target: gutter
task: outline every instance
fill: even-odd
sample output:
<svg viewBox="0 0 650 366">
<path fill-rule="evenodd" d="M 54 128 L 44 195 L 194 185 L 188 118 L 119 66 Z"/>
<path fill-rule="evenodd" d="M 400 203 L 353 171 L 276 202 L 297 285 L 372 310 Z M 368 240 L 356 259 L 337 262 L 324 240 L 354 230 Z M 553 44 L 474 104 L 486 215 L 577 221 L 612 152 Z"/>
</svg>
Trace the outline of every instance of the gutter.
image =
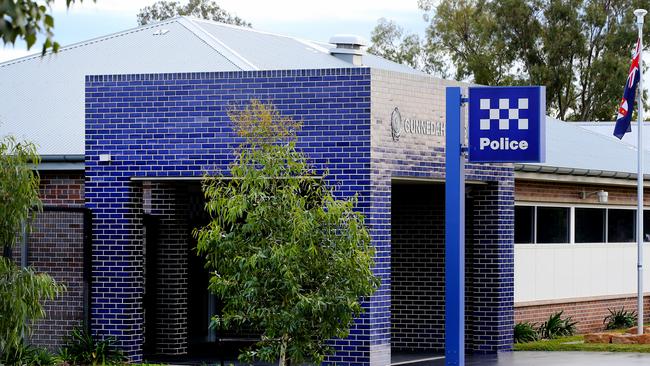
<svg viewBox="0 0 650 366">
<path fill-rule="evenodd" d="M 515 164 L 515 180 L 524 181 L 550 182 L 557 183 L 569 183 L 633 187 L 637 187 L 636 177 L 635 173 L 609 171 L 604 170 L 575 168 L 557 167 L 527 164 Z M 650 174 L 644 175 L 644 186 L 650 188 Z"/>
<path fill-rule="evenodd" d="M 592 177 L 612 178 L 623 179 L 636 179 L 637 175 L 636 173 L 609 171 L 592 169 L 572 168 L 547 166 L 528 164 L 515 164 L 515 171 L 534 173 L 554 174 L 561 175 L 587 176 Z M 644 175 L 644 180 L 650 180 L 650 174 Z"/>
<path fill-rule="evenodd" d="M 42 171 L 81 171 L 85 170 L 85 155 L 81 154 L 59 154 L 55 155 L 41 155 L 41 162 L 36 167 L 37 170 Z"/>
</svg>

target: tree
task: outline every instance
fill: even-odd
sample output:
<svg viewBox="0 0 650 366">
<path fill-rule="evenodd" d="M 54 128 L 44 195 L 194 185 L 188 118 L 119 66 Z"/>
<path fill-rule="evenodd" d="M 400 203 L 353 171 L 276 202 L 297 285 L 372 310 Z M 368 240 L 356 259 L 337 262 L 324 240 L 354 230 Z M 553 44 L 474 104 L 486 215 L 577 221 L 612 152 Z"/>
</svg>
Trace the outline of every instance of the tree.
<svg viewBox="0 0 650 366">
<path fill-rule="evenodd" d="M 209 289 L 223 300 L 224 307 L 221 315 L 213 319 L 213 325 L 227 327 L 252 325 L 262 333 L 262 340 L 241 355 L 242 361 L 262 360 L 268 362 L 279 361 L 280 366 L 307 362 L 319 364 L 331 350 L 327 345 L 328 339 L 346 337 L 354 320 L 362 311 L 359 299 L 372 295 L 380 283 L 372 273 L 374 251 L 361 214 L 354 210 L 356 199 L 336 199 L 326 183 L 309 168 L 305 156 L 296 149 L 295 135 L 301 124 L 279 114 L 272 106 L 253 100 L 250 105 L 238 111 L 232 110 L 229 115 L 243 143 L 236 151 L 237 158 L 230 168 L 230 179 L 208 178 L 204 183 L 204 192 L 207 199 L 206 207 L 212 219 L 207 226 L 197 231 L 199 253 L 205 256 L 211 275 Z"/>
<path fill-rule="evenodd" d="M 427 47 L 428 45 L 416 34 L 411 33 L 406 34 L 404 29 L 393 21 L 381 18 L 371 34 L 371 47 L 368 48 L 368 52 L 392 61 L 403 64 L 431 73 L 435 73 L 445 76 L 443 65 L 436 57 L 429 57 L 436 52 L 430 52 Z"/>
<path fill-rule="evenodd" d="M 0 142 L 0 242 L 5 248 L 5 256 L 0 258 L 0 328 L 0 356 L 11 350 L 20 347 L 25 336 L 30 334 L 32 322 L 45 316 L 43 300 L 51 299 L 64 290 L 64 286 L 57 284 L 49 275 L 42 273 L 36 273 L 30 268 L 19 268 L 6 254 L 15 245 L 17 236 L 24 222 L 28 221 L 31 209 L 40 209 L 41 205 L 38 195 L 39 177 L 30 164 L 38 164 L 39 157 L 33 144 L 26 142 L 18 142 L 14 137 L 5 137 Z"/>
<path fill-rule="evenodd" d="M 42 47 L 42 53 L 45 54 L 50 48 L 56 53 L 59 48 L 59 44 L 53 40 L 54 19 L 51 14 L 50 6 L 55 0 L 5 0 L 0 3 L 0 35 L 5 44 L 15 44 L 17 39 L 22 39 L 26 42 L 28 50 L 35 44 L 39 34 L 44 34 L 46 37 Z M 81 2 L 84 0 L 65 0 L 68 7 L 76 1 Z"/>
<path fill-rule="evenodd" d="M 612 120 L 615 116 L 630 62 L 630 52 L 636 37 L 633 10 L 639 7 L 649 7 L 650 1 L 612 0 L 558 1 L 552 0 L 442 0 L 419 0 L 418 5 L 430 22 L 426 32 L 426 44 L 438 46 L 423 50 L 432 58 L 451 60 L 456 78 L 486 85 L 545 85 L 547 89 L 547 102 L 550 114 L 565 120 Z"/>
<path fill-rule="evenodd" d="M 250 27 L 251 24 L 238 17 L 231 14 L 219 6 L 215 1 L 209 0 L 190 0 L 187 4 L 183 6 L 177 1 L 167 1 L 163 0 L 157 2 L 150 6 L 146 6 L 140 10 L 137 16 L 139 25 L 144 25 L 156 21 L 160 21 L 177 16 L 192 16 L 209 20 L 236 25 Z"/>
</svg>

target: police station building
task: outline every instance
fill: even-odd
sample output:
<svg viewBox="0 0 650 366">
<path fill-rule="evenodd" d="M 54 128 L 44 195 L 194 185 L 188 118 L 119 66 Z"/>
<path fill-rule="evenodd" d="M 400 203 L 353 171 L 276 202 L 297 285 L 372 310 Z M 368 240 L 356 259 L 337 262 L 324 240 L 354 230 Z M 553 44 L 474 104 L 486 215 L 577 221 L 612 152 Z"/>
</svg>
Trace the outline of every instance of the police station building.
<svg viewBox="0 0 650 366">
<path fill-rule="evenodd" d="M 246 104 L 253 98 L 272 104 L 283 114 L 304 122 L 298 145 L 318 172 L 329 172 L 325 179 L 341 198 L 357 195 L 376 250 L 376 273 L 382 280 L 380 289 L 365 304 L 366 310 L 347 339 L 335 340 L 337 353 L 328 360 L 337 364 L 388 365 L 398 354 L 440 354 L 444 348 L 444 276 L 445 87 L 459 83 L 438 79 L 363 52 L 359 38 L 347 36 L 333 37 L 331 45 L 190 18 L 180 17 L 62 48 L 57 56 L 32 56 L 0 64 L 0 84 L 6 92 L 0 118 L 0 133 L 25 137 L 39 144 L 43 160 L 40 166 L 42 197 L 47 208 L 37 219 L 28 240 L 28 262 L 69 284 L 65 295 L 48 305 L 50 318 L 38 324 L 33 342 L 55 347 L 72 328 L 87 323 L 92 333 L 100 337 L 114 336 L 132 361 L 153 355 L 188 355 L 214 352 L 256 339 L 253 331 L 208 329 L 209 318 L 220 311 L 219 301 L 206 291 L 208 275 L 195 252 L 191 231 L 207 222 L 200 185 L 203 174 L 226 174 L 238 141 L 227 114 L 228 107 Z M 466 169 L 466 347 L 471 352 L 485 353 L 511 350 L 514 309 L 514 170 L 512 164 L 467 164 Z M 508 100 L 492 109 L 525 113 L 527 106 L 517 99 Z M 511 128 L 522 127 L 519 117 L 505 118 Z M 513 149 L 525 146 L 501 141 Z"/>
</svg>

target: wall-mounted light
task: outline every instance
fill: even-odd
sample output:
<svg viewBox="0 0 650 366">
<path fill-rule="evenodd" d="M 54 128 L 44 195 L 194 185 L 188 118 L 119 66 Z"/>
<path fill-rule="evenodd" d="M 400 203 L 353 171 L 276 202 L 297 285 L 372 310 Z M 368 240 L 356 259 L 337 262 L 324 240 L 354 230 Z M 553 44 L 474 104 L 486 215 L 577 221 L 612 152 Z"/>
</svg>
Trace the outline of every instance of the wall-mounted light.
<svg viewBox="0 0 650 366">
<path fill-rule="evenodd" d="M 584 191 L 580 192 L 580 197 L 581 199 L 585 199 L 589 197 L 589 196 L 596 195 L 599 203 L 607 203 L 608 201 L 608 192 L 603 190 L 598 190 L 600 191 L 588 192 Z"/>
<path fill-rule="evenodd" d="M 112 156 L 109 154 L 100 154 L 99 157 L 99 162 L 102 163 L 108 163 L 112 161 Z"/>
</svg>

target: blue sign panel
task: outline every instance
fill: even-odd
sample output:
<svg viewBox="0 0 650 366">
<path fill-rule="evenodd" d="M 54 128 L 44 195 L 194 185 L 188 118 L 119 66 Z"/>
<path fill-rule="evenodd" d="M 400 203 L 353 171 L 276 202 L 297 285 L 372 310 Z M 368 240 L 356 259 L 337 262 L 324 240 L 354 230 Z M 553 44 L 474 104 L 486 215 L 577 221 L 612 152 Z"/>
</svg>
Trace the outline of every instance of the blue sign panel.
<svg viewBox="0 0 650 366">
<path fill-rule="evenodd" d="M 546 113 L 545 92 L 545 87 L 469 87 L 469 162 L 545 162 L 545 117 Z"/>
</svg>

